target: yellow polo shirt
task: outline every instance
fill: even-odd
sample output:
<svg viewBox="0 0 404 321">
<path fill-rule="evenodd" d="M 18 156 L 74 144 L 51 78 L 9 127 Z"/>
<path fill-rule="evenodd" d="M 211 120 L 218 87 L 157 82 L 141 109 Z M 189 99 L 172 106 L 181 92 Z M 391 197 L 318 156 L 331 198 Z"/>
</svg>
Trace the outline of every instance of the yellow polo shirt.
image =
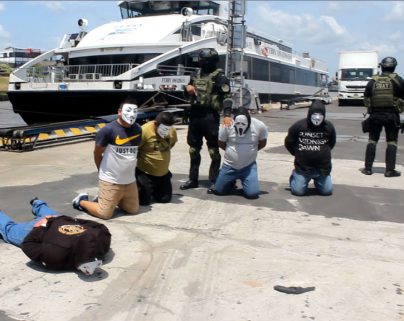
<svg viewBox="0 0 404 321">
<path fill-rule="evenodd" d="M 150 175 L 157 176 L 162 176 L 167 174 L 169 170 L 170 156 L 170 151 L 177 141 L 177 134 L 175 128 L 171 127 L 168 137 L 162 138 L 156 133 L 155 121 L 150 121 L 143 125 L 142 126 L 142 137 L 141 142 L 138 148 L 138 153 L 137 168 L 142 171 Z"/>
</svg>

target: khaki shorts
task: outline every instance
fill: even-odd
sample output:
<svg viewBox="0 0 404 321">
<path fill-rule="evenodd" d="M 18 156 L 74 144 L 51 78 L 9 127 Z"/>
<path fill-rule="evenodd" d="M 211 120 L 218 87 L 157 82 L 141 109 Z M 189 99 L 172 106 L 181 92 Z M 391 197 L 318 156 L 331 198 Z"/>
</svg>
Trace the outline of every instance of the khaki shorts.
<svg viewBox="0 0 404 321">
<path fill-rule="evenodd" d="M 128 213 L 133 214 L 137 213 L 139 209 L 139 204 L 137 183 L 135 182 L 128 184 L 124 185 L 111 183 L 105 181 L 99 180 L 99 191 L 98 200 L 99 208 L 98 213 L 102 218 L 107 219 L 112 217 L 114 211 L 117 206 Z"/>
</svg>

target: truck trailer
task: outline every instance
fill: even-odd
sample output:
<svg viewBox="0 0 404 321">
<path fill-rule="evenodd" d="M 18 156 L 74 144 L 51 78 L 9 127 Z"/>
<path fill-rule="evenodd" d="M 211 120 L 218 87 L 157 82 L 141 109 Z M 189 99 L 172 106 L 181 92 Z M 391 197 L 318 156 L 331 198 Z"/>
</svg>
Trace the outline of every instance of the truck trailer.
<svg viewBox="0 0 404 321">
<path fill-rule="evenodd" d="M 337 75 L 338 81 L 338 103 L 340 107 L 350 102 L 359 102 L 363 103 L 363 97 L 365 89 L 370 78 L 378 72 L 378 55 L 377 51 L 348 51 L 339 53 L 339 67 Z"/>
</svg>

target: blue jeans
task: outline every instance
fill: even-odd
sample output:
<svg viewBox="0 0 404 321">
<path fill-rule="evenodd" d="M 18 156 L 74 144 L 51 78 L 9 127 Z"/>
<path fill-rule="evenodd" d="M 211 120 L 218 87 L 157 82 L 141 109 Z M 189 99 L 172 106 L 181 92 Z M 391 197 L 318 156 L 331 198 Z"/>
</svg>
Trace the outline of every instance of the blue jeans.
<svg viewBox="0 0 404 321">
<path fill-rule="evenodd" d="M 290 178 L 290 186 L 292 194 L 299 196 L 303 196 L 306 192 L 308 187 L 309 182 L 313 179 L 315 187 L 319 194 L 326 196 L 327 195 L 331 195 L 333 190 L 333 186 L 332 181 L 330 175 L 322 175 L 319 170 L 315 170 L 305 175 L 297 173 L 294 169 Z"/>
<path fill-rule="evenodd" d="M 259 186 L 257 170 L 257 165 L 255 161 L 253 163 L 241 169 L 235 169 L 230 166 L 223 164 L 220 170 L 218 178 L 216 180 L 214 188 L 215 193 L 219 195 L 224 195 L 229 193 L 232 187 L 234 182 L 238 179 L 240 179 L 242 183 L 244 196 L 250 199 L 255 199 L 259 197 Z"/>
<path fill-rule="evenodd" d="M 49 215 L 58 216 L 59 214 L 47 206 L 45 202 L 41 200 L 35 200 L 32 207 L 32 211 L 36 218 L 31 221 L 20 223 L 15 222 L 3 212 L 0 209 L 0 233 L 5 242 L 15 245 L 20 247 L 24 239 L 30 232 L 34 227 L 34 225 L 44 217 Z"/>
</svg>

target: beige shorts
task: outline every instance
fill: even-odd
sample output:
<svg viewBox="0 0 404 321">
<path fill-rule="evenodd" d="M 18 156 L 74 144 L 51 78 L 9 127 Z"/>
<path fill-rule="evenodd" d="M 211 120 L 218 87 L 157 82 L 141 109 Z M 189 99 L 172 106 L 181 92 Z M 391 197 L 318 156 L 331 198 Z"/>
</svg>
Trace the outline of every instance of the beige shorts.
<svg viewBox="0 0 404 321">
<path fill-rule="evenodd" d="M 111 218 L 117 205 L 121 209 L 125 211 L 130 214 L 134 214 L 138 212 L 139 208 L 138 190 L 136 182 L 124 185 L 111 183 L 105 181 L 99 180 L 99 191 L 98 200 L 99 208 L 98 213 L 102 218 L 107 219 Z"/>
</svg>

